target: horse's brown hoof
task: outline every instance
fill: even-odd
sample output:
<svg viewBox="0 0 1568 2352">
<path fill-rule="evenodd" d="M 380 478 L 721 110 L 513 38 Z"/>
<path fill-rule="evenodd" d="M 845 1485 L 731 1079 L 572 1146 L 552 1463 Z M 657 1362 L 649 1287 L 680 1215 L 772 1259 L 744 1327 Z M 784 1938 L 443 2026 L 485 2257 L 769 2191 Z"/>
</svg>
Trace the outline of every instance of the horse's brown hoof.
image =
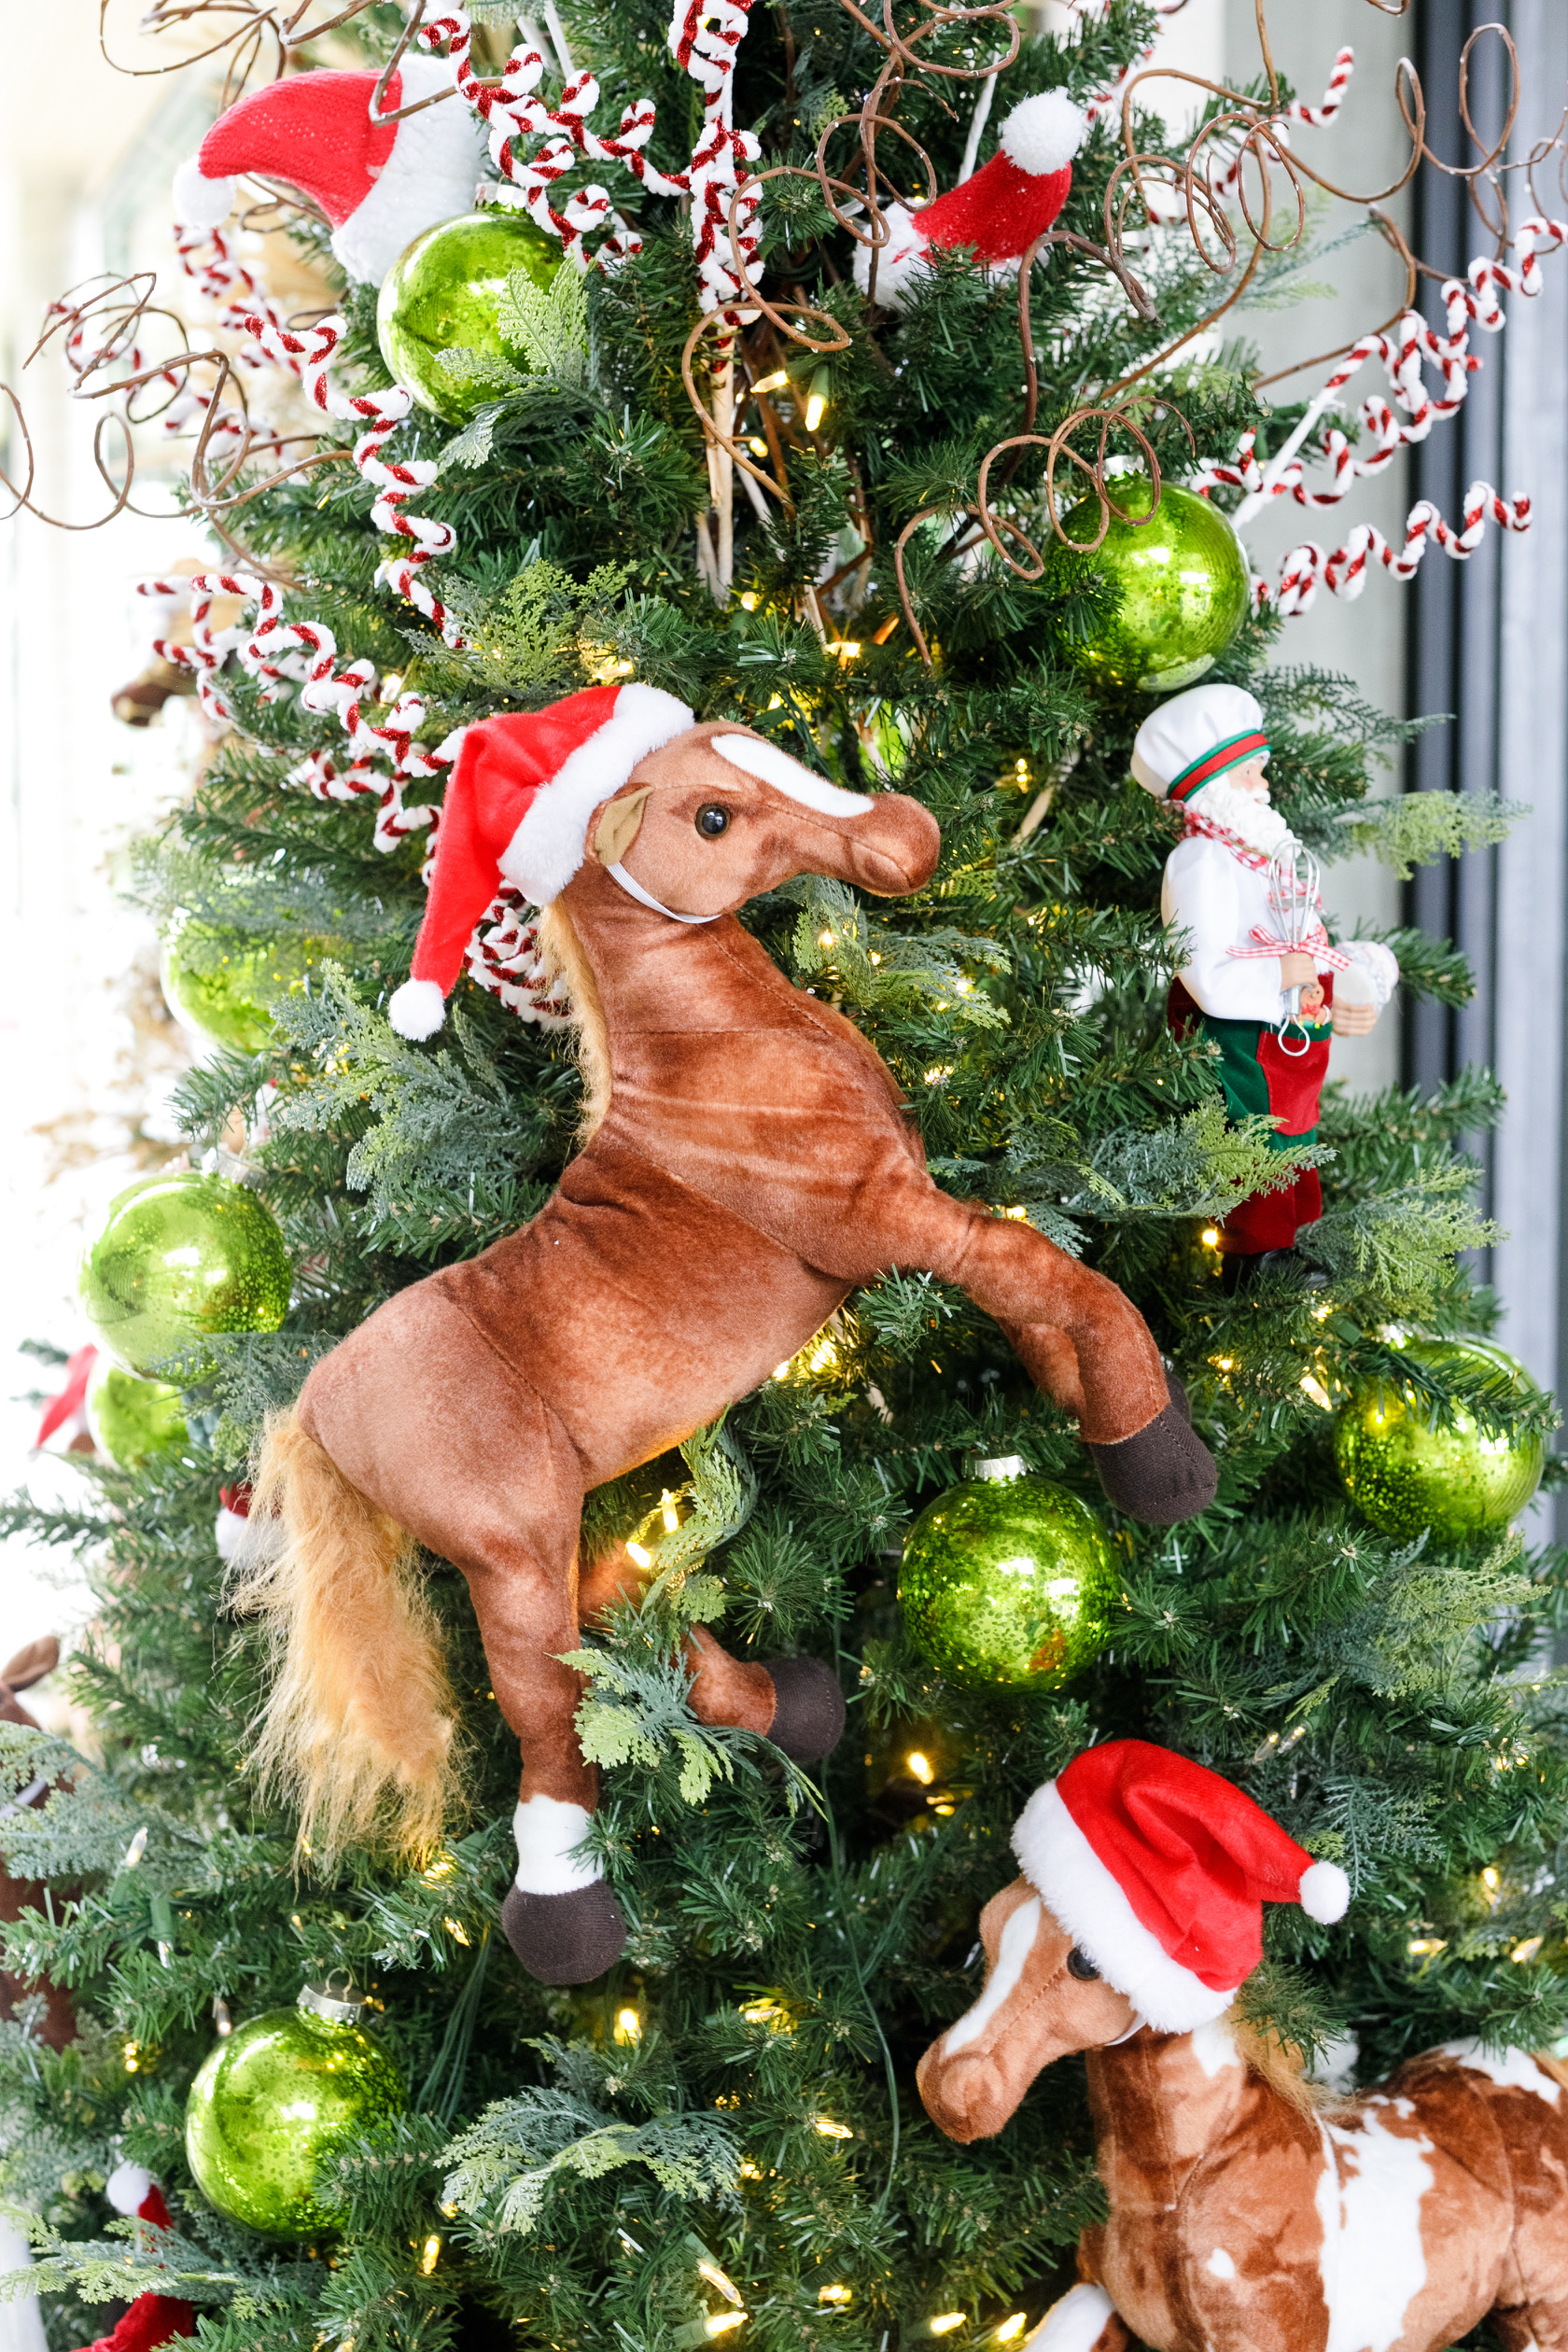
<svg viewBox="0 0 1568 2352">
<path fill-rule="evenodd" d="M 611 1887 L 602 1880 L 563 1894 L 537 1894 L 511 1886 L 502 1906 L 501 1921 L 510 1944 L 525 1969 L 539 1981 L 549 1985 L 574 1985 L 588 1982 L 604 1973 L 622 1954 L 627 1933 L 625 1918 Z"/>
<path fill-rule="evenodd" d="M 793 1761 L 802 1765 L 820 1761 L 836 1746 L 846 1728 L 847 1707 L 836 1676 L 824 1662 L 807 1655 L 767 1662 L 764 1669 L 776 1687 L 777 1712 L 766 1737 Z"/>
<path fill-rule="evenodd" d="M 1087 1447 L 1110 1503 L 1127 1516 L 1150 1524 L 1171 1525 L 1197 1516 L 1212 1503 L 1217 1488 L 1217 1468 L 1209 1450 L 1175 1405 L 1171 1404 L 1142 1430 L 1119 1443 Z"/>
</svg>

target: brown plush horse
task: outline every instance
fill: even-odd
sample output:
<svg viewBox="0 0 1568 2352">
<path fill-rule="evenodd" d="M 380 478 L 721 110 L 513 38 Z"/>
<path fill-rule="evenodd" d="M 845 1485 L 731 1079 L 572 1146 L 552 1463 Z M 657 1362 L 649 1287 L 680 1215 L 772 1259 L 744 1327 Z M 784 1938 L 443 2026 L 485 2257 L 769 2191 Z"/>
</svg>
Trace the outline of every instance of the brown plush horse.
<svg viewBox="0 0 1568 2352">
<path fill-rule="evenodd" d="M 808 1340 L 853 1288 L 897 1267 L 928 1269 L 962 1288 L 1001 1323 L 1036 1380 L 1076 1418 L 1111 1498 L 1132 1515 L 1168 1523 L 1204 1508 L 1215 1489 L 1211 1460 L 1177 1410 L 1148 1328 L 1120 1291 L 1026 1226 L 934 1187 L 888 1070 L 847 1019 L 789 985 L 729 910 L 805 871 L 893 896 L 921 888 L 937 862 L 938 828 L 911 798 L 843 792 L 744 729 L 700 724 L 667 697 L 627 687 L 470 730 L 448 793 L 431 896 L 412 979 L 392 1001 L 404 1033 L 427 1033 L 497 876 L 552 905 L 542 926 L 576 1006 L 589 1103 L 582 1145 L 549 1206 L 518 1234 L 398 1294 L 314 1368 L 295 1416 L 270 1435 L 251 1521 L 282 1515 L 287 1542 L 251 1568 L 244 1590 L 278 1623 L 284 1651 L 260 1753 L 294 1785 L 314 1843 L 365 1826 L 391 1785 L 415 1844 L 440 1826 L 451 1713 L 432 1623 L 405 1567 L 411 1536 L 468 1575 L 497 1701 L 523 1750 L 518 1877 L 503 1916 L 518 1956 L 544 1981 L 583 1981 L 609 1964 L 624 1940 L 622 1912 L 581 1845 L 597 1788 L 573 1733 L 581 1678 L 559 1660 L 622 1582 L 615 1561 L 578 1571 L 579 1519 L 585 1491 L 656 1456 L 746 1394 Z M 701 1720 L 749 1729 L 805 1762 L 832 1747 L 845 1720 L 836 1682 L 815 1659 L 741 1664 L 696 1632 L 689 1703 Z"/>
<path fill-rule="evenodd" d="M 1568 2344 L 1568 2071 L 1549 2058 L 1456 2042 L 1416 2057 L 1376 2092 L 1337 2101 L 1305 2082 L 1281 2051 L 1219 2013 L 1183 2032 L 1143 2023 L 1174 1986 L 1111 1918 L 1066 1840 L 1026 1812 L 1015 1842 L 1028 1872 L 987 1904 L 980 1925 L 988 1974 L 980 2000 L 926 2052 L 917 2073 L 922 2099 L 942 2131 L 962 2143 L 1001 2130 L 1043 2066 L 1083 2050 L 1110 2219 L 1082 2233 L 1077 2285 L 1028 2340 L 1036 2352 L 1437 2352 L 1486 2318 L 1506 2352 L 1561 2352 Z M 1164 1890 L 1184 1879 L 1186 1904 L 1196 1883 L 1166 1806 L 1142 1807 L 1144 1835 L 1117 1842 L 1079 1808 L 1079 1824 L 1139 1899 L 1139 1920 L 1165 1943 Z M 1215 1864 L 1201 1827 L 1191 1840 L 1222 1909 L 1235 1893 L 1235 1874 Z M 1184 1915 L 1183 1952 L 1201 1967 L 1205 1929 Z M 1043 1880 L 1085 1926 L 1071 1931 L 1043 1897 Z M 1051 1790 L 1068 1793 L 1071 1768 Z"/>
</svg>

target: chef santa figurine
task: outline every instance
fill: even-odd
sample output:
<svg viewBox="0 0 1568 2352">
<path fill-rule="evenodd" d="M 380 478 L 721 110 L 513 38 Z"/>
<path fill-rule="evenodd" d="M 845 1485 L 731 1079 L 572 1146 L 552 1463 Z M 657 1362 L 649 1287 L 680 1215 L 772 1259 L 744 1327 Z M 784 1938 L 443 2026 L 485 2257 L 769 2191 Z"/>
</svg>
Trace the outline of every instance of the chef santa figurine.
<svg viewBox="0 0 1568 2352">
<path fill-rule="evenodd" d="M 1371 1029 L 1399 976 L 1391 950 L 1372 940 L 1331 944 L 1324 927 L 1316 864 L 1272 805 L 1265 773 L 1270 750 L 1258 701 L 1239 687 L 1208 683 L 1169 698 L 1143 722 L 1135 740 L 1131 770 L 1140 786 L 1180 807 L 1185 833 L 1166 864 L 1161 903 L 1163 924 L 1184 939 L 1186 955 L 1169 992 L 1169 1018 L 1179 1034 L 1197 1029 L 1219 1048 L 1218 1074 L 1232 1120 L 1264 1113 L 1274 1121 L 1273 1147 L 1286 1155 L 1314 1140 L 1332 1035 L 1363 1035 Z M 1295 1236 L 1323 1214 L 1317 1170 L 1304 1169 L 1278 1188 L 1254 1194 L 1231 1210 L 1219 1229 L 1225 1289 L 1231 1293 L 1264 1267 L 1295 1264 Z"/>
</svg>

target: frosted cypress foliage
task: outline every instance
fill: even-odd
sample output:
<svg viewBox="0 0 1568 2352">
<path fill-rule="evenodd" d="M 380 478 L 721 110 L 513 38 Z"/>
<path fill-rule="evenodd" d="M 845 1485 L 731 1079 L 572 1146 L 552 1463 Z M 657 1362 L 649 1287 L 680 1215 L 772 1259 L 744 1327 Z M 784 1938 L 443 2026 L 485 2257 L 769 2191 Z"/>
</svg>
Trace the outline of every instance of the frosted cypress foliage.
<svg viewBox="0 0 1568 2352">
<path fill-rule="evenodd" d="M 570 1154 L 582 1095 L 570 1030 L 464 980 L 440 1039 L 411 1045 L 385 1019 L 422 913 L 422 833 L 377 847 L 369 803 L 315 798 L 289 779 L 313 754 L 345 759 L 339 718 L 224 670 L 234 721 L 179 820 L 140 858 L 140 896 L 246 935 L 327 943 L 311 981 L 275 1004 L 275 1047 L 193 1071 L 178 1099 L 192 1155 L 237 1152 L 287 1236 L 297 1281 L 287 1325 L 183 1361 L 189 1442 L 129 1473 L 84 1465 L 77 1507 L 4 1523 L 81 1554 L 102 1606 L 72 1673 L 101 1743 L 91 1760 L 22 1728 L 0 1729 L 6 1795 L 44 1777 L 56 1793 L 0 1823 L 10 1869 L 49 1891 L 6 1935 L 7 1966 L 73 1988 L 80 2039 L 51 2052 L 21 2012 L 0 2029 L 4 2191 L 34 2213 L 54 2345 L 107 2325 L 83 2300 L 178 2274 L 206 2346 L 665 2352 L 721 2335 L 760 2352 L 887 2352 L 949 2317 L 955 2342 L 1015 2341 L 1071 2279 L 1074 2238 L 1099 2208 L 1081 2069 L 1051 2068 L 998 2140 L 959 2149 L 931 2128 L 914 2092 L 920 2051 L 975 1995 L 979 1908 L 1013 1873 L 1007 1833 L 1026 1797 L 1093 1738 L 1152 1737 L 1231 1775 L 1354 1888 L 1340 1927 L 1278 1911 L 1244 2009 L 1309 2053 L 1353 2031 L 1367 2072 L 1450 2035 L 1541 2047 L 1568 2031 L 1558 1854 L 1568 1820 L 1561 1695 L 1536 1663 L 1563 1612 L 1563 1559 L 1507 1536 L 1470 1547 L 1383 1540 L 1346 1503 L 1333 1469 L 1331 1407 L 1341 1390 L 1381 1376 L 1498 1433 L 1553 1421 L 1499 1377 L 1405 1363 L 1390 1328 L 1484 1333 L 1497 1310 L 1458 1263 L 1485 1235 L 1461 1145 L 1496 1113 L 1496 1087 L 1473 1071 L 1435 1096 L 1328 1094 L 1317 1146 L 1327 1211 L 1306 1243 L 1325 1287 L 1280 1280 L 1225 1298 L 1208 1227 L 1273 1164 L 1263 1127 L 1228 1126 L 1207 1049 L 1169 1032 L 1158 883 L 1175 827 L 1127 772 L 1145 695 L 1093 696 L 1053 648 L 1105 608 L 1011 572 L 967 519 L 982 458 L 1025 414 L 1015 280 L 943 255 L 892 313 L 855 290 L 852 245 L 809 174 L 770 181 L 755 271 L 776 304 L 812 304 L 844 337 L 821 360 L 755 315 L 737 329 L 750 380 L 791 374 L 736 430 L 786 468 L 791 504 L 735 496 L 732 585 L 716 596 L 707 446 L 680 370 L 700 299 L 686 205 L 595 164 L 641 246 L 611 271 L 509 293 L 516 357 L 460 430 L 417 409 L 391 447 L 438 469 L 416 503 L 457 539 L 424 574 L 461 644 L 381 585 L 371 492 L 348 463 L 273 483 L 233 517 L 249 556 L 290 582 L 284 608 L 425 700 L 421 739 L 627 675 L 759 732 L 851 789 L 895 783 L 941 819 L 944 857 L 929 889 L 893 903 L 806 878 L 742 917 L 786 973 L 842 1007 L 897 1073 L 941 1184 L 1033 1224 L 1126 1287 L 1182 1376 L 1222 1476 L 1214 1508 L 1172 1533 L 1114 1520 L 1073 1431 L 967 1299 L 917 1272 L 889 1273 L 713 1431 L 587 1501 L 584 1547 L 640 1542 L 655 1558 L 646 1604 L 589 1631 L 583 1743 L 604 1767 L 599 1841 L 633 1927 L 623 1962 L 584 1991 L 547 1991 L 521 1974 L 499 1930 L 517 1774 L 458 1574 L 427 1563 L 463 1710 L 469 1793 L 427 1867 L 406 1873 L 372 1846 L 291 1870 L 294 1823 L 262 1799 L 245 1761 L 266 1668 L 258 1633 L 224 1614 L 217 1501 L 316 1358 L 404 1284 L 483 1249 L 539 1210 Z M 1105 1512 L 1122 1585 L 1113 1644 L 1069 1688 L 1034 1697 L 945 1685 L 905 1641 L 895 1595 L 902 1533 L 973 1452 L 1015 1454 Z M 237 2025 L 335 1967 L 371 1988 L 409 2109 L 343 2148 L 320 2182 L 337 2234 L 278 2247 L 217 2217 L 187 2173 L 181 2119 L 220 2005 Z M 1372 849 L 1397 868 L 1494 840 L 1507 809 L 1391 799 L 1400 734 L 1339 679 L 1291 667 L 1268 616 L 1248 621 L 1213 672 L 1263 700 L 1275 801 L 1322 859 Z M 1199 322 L 1216 285 L 1180 223 L 1140 244 L 1146 316 L 1080 245 L 1050 248 L 1031 274 L 1042 433 Z M 884 63 L 856 13 L 789 0 L 752 16 L 734 102 L 771 164 L 802 165 Z M 689 1714 L 680 1645 L 693 1621 L 748 1658 L 807 1649 L 841 1674 L 851 1730 L 819 1776 Z M 1254 396 L 1242 311 L 1217 357 L 1177 357 L 1108 450 L 1186 475 L 1253 427 L 1266 455 L 1301 414 Z M 599 123 L 648 91 L 663 155 L 699 114 L 653 0 L 564 8 L 572 58 L 600 80 Z M 1051 88 L 1086 104 L 1142 54 L 1154 11 L 1114 0 L 1066 39 L 1028 37 L 1000 79 L 979 161 L 1013 103 Z M 959 177 L 975 88 L 910 69 L 895 103 L 945 188 Z M 175 2234 L 154 2254 L 128 2250 L 101 2192 L 121 2155 L 164 2184 Z M 1120 135 L 1114 106 L 1090 129 L 1058 226 L 1098 245 Z M 1406 986 L 1458 1005 L 1472 983 L 1451 945 L 1398 932 Z M 343 385 L 384 389 L 370 290 L 346 287 Z M 931 32 L 920 62 L 983 65 L 1003 37 L 993 21 Z M 1033 447 L 998 498 L 1043 539 L 1043 450 Z M 922 661 L 894 578 L 894 542 L 923 509 L 904 555 Z M 381 58 L 394 37 L 377 8 L 352 29 Z M 691 364 L 711 405 L 711 331 Z"/>
</svg>

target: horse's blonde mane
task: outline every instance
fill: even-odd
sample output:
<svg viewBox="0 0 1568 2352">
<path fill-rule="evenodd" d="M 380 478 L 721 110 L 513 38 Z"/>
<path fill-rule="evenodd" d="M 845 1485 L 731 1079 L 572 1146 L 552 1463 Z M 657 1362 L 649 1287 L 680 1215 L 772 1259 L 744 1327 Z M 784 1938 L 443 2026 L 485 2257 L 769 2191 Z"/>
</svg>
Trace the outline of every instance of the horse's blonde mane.
<svg viewBox="0 0 1568 2352">
<path fill-rule="evenodd" d="M 540 955 L 553 978 L 566 981 L 576 1035 L 576 1055 L 583 1084 L 583 1106 L 578 1132 L 579 1147 L 589 1142 L 609 1111 L 611 1090 L 611 1070 L 607 1020 L 591 965 L 568 914 L 558 900 L 539 914 L 537 928 Z"/>
<path fill-rule="evenodd" d="M 1304 2055 L 1299 2046 L 1285 2041 L 1273 2031 L 1261 2030 L 1231 2009 L 1225 2020 L 1245 2065 L 1275 2093 L 1300 2112 L 1313 2117 L 1325 2108 L 1346 2104 L 1345 2096 L 1307 2076 Z"/>
</svg>

